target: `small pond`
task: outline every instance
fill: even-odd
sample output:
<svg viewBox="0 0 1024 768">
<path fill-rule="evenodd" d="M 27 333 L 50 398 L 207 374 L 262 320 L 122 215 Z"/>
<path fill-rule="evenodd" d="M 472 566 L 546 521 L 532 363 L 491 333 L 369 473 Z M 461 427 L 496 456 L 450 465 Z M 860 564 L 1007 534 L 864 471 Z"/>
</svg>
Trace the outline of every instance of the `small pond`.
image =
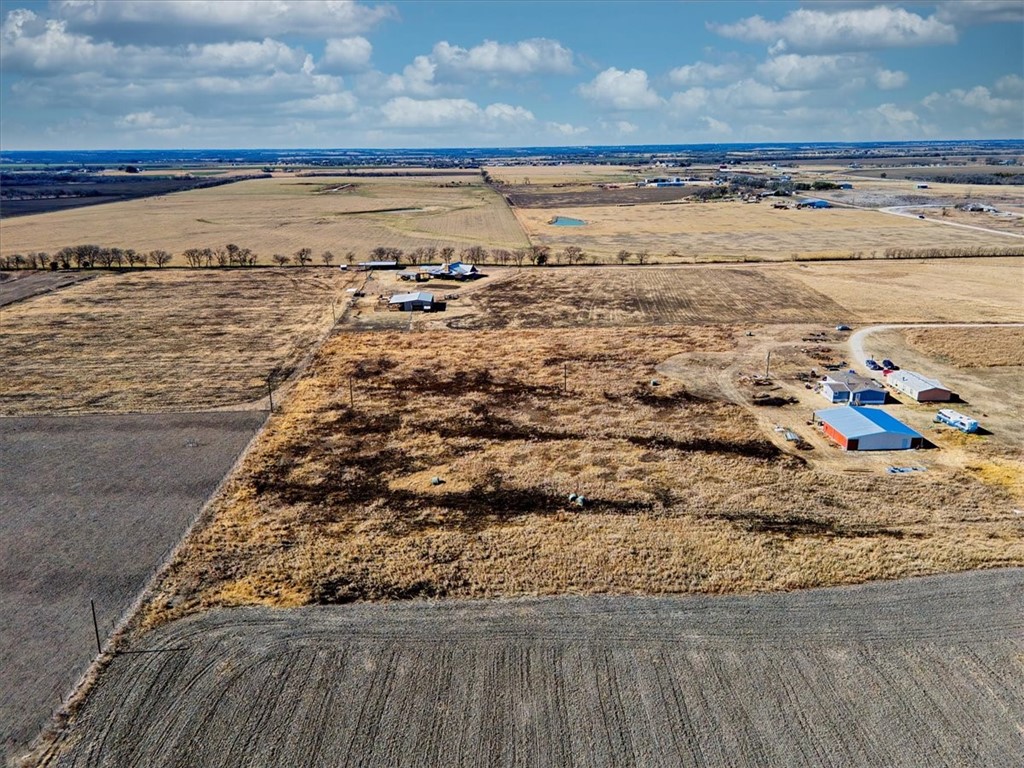
<svg viewBox="0 0 1024 768">
<path fill-rule="evenodd" d="M 587 223 L 582 220 L 574 218 L 561 216 L 556 216 L 548 222 L 550 224 L 556 226 L 583 226 Z"/>
</svg>

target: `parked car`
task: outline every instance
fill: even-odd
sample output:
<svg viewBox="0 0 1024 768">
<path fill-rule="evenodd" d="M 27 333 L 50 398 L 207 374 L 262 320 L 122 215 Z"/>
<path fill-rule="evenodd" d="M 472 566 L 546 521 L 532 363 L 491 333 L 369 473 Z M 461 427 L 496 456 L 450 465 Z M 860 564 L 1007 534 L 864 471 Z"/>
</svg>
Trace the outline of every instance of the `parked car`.
<svg viewBox="0 0 1024 768">
<path fill-rule="evenodd" d="M 835 327 L 836 332 L 837 331 L 848 331 L 852 329 L 847 325 L 843 324 L 840 324 Z"/>
<path fill-rule="evenodd" d="M 883 367 L 890 370 L 898 370 L 899 368 L 894 362 L 889 359 L 884 359 L 882 362 Z"/>
<path fill-rule="evenodd" d="M 920 219 L 924 219 L 926 218 L 925 215 L 923 215 L 919 214 L 918 217 Z"/>
<path fill-rule="evenodd" d="M 875 360 L 871 359 L 867 359 L 865 363 L 866 367 L 873 371 L 877 371 L 882 370 L 882 366 L 878 364 Z"/>
</svg>

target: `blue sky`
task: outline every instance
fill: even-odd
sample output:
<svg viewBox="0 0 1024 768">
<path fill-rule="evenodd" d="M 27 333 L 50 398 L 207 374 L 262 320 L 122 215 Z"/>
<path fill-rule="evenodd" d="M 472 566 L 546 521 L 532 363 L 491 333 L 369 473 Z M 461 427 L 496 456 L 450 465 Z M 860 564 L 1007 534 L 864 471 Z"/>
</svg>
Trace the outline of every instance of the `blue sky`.
<svg viewBox="0 0 1024 768">
<path fill-rule="evenodd" d="M 118 0 L 0 0 L 0 147 L 7 149 L 289 147 L 408 147 L 1004 138 L 1024 138 L 1024 0 L 954 0 L 950 2 L 864 2 L 853 0 L 802 2 L 430 2 L 358 3 L 339 0 Z"/>
</svg>

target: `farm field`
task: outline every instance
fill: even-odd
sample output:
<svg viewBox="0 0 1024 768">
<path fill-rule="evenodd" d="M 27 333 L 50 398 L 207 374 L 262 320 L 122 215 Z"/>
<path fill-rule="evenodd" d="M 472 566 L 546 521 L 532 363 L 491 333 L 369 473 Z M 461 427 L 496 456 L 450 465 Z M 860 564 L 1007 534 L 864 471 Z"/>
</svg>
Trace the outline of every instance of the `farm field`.
<svg viewBox="0 0 1024 768">
<path fill-rule="evenodd" d="M 0 419 L 0 508 L 0 666 L 3 670 L 0 704 L 4 756 L 10 756 L 26 747 L 97 653 L 89 603 L 95 599 L 100 634 L 104 639 L 182 536 L 190 522 L 266 417 L 260 412 Z"/>
<path fill-rule="evenodd" d="M 464 297 L 473 312 L 450 321 L 451 327 L 475 329 L 514 327 L 551 328 L 790 322 L 833 323 L 847 315 L 846 308 L 781 271 L 755 267 L 677 267 L 575 268 L 537 269 L 502 272 L 487 286 Z"/>
<path fill-rule="evenodd" d="M 847 308 L 850 319 L 865 324 L 896 322 L 1024 322 L 1021 288 L 1024 283 L 1024 258 L 1010 258 L 910 260 L 788 265 L 782 267 L 784 273 Z"/>
<path fill-rule="evenodd" d="M 461 331 L 339 333 L 329 338 L 233 479 L 148 600 L 140 624 L 149 628 L 209 607 L 258 604 L 281 607 L 417 597 L 484 597 L 592 593 L 641 594 L 774 591 L 1024 563 L 1024 544 L 1015 489 L 953 464 L 917 477 L 896 477 L 880 472 L 843 473 L 781 444 L 744 405 L 721 393 L 694 393 L 670 377 L 653 386 L 659 364 L 677 354 L 727 354 L 747 338 L 741 329 L 721 325 L 620 329 Z M 575 492 L 587 497 L 581 506 L 569 497 Z"/>
<path fill-rule="evenodd" d="M 317 177 L 290 176 L 237 182 L 229 185 L 146 199 L 0 221 L 0 253 L 53 252 L 65 246 L 87 243 L 146 251 L 161 249 L 177 254 L 175 264 L 185 264 L 180 255 L 184 249 L 224 246 L 230 242 L 257 252 L 261 264 L 269 264 L 273 253 L 291 254 L 304 247 L 313 248 L 315 258 L 328 249 L 344 262 L 349 251 L 363 261 L 377 245 L 411 250 L 418 247 L 473 246 L 516 248 L 528 245 L 526 237 L 501 197 L 483 184 L 478 172 L 442 176 L 380 177 L 355 176 Z"/>
<path fill-rule="evenodd" d="M 290 268 L 251 270 L 156 270 L 100 274 L 93 279 L 6 307 L 0 333 L 0 343 L 5 351 L 6 368 L 0 384 L 0 414 L 199 410 L 251 401 L 265 396 L 268 375 L 279 384 L 332 325 L 332 300 L 342 311 L 346 288 L 361 277 L 336 270 Z"/>
<path fill-rule="evenodd" d="M 906 339 L 916 350 L 959 368 L 1001 367 L 1006 366 L 1024 366 L 1024 328 L 993 327 L 989 328 L 926 328 L 912 329 L 905 332 Z"/>
<path fill-rule="evenodd" d="M 1024 321 L 1020 287 L 1024 282 L 1024 258 L 992 258 L 978 259 L 847 261 L 839 263 L 617 267 L 564 267 L 522 270 L 489 268 L 490 280 L 464 295 L 452 317 L 415 317 L 415 325 L 436 327 L 444 322 L 452 328 L 479 329 L 513 327 L 535 328 L 598 327 L 680 324 L 790 323 L 891 322 L 977 322 Z"/>
<path fill-rule="evenodd" d="M 40 764 L 62 766 L 137 765 L 456 766 L 802 766 L 846 768 L 1011 766 L 1020 756 L 1024 682 L 1024 571 L 1013 569 L 790 594 L 716 598 L 564 598 L 477 602 L 426 602 L 291 610 L 243 609 L 213 611 L 163 627 L 130 647 L 141 653 L 116 655 L 61 741 L 41 756 Z"/>
<path fill-rule="evenodd" d="M 60 272 L 56 273 L 35 271 L 15 271 L 13 272 L 0 272 L 0 307 L 4 306 L 41 294 L 50 292 L 95 276 L 84 272 Z"/>
<path fill-rule="evenodd" d="M 557 209 L 513 209 L 534 244 L 545 245 L 557 252 L 573 244 L 601 261 L 612 262 L 619 250 L 648 250 L 656 261 L 769 260 L 787 260 L 795 258 L 843 258 L 860 253 L 864 258 L 881 257 L 889 248 L 1022 248 L 1018 239 L 999 234 L 943 226 L 913 218 L 893 216 L 877 211 L 842 208 L 819 210 L 775 210 L 770 203 L 715 202 L 711 203 L 686 202 L 682 203 L 631 206 L 573 207 L 568 215 L 588 222 L 582 227 L 561 227 L 548 224 Z"/>
</svg>

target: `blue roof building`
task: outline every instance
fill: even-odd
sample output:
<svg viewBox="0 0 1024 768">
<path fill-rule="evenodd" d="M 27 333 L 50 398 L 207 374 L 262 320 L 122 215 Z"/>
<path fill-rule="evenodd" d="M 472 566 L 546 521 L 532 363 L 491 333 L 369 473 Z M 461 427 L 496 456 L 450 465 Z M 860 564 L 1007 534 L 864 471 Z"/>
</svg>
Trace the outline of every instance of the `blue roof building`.
<svg viewBox="0 0 1024 768">
<path fill-rule="evenodd" d="M 815 412 L 815 417 L 823 422 L 823 432 L 846 450 L 901 450 L 921 447 L 924 442 L 923 436 L 880 408 L 865 408 L 849 406 L 844 406 Z"/>
</svg>

